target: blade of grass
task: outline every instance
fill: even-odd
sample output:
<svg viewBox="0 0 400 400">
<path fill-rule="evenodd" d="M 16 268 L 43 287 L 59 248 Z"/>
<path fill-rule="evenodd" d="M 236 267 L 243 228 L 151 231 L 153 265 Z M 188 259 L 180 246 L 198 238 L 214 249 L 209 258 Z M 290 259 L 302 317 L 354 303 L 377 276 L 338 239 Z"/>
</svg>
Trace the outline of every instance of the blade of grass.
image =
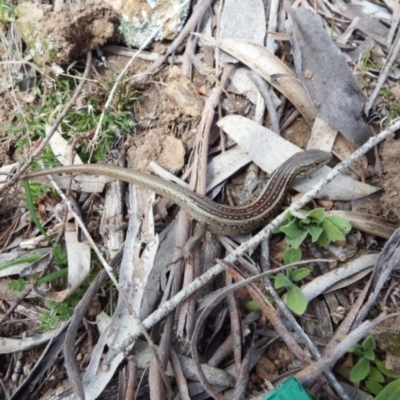
<svg viewBox="0 0 400 400">
<path fill-rule="evenodd" d="M 50 242 L 48 243 L 54 244 L 53 241 L 47 234 L 39 220 L 36 214 L 34 205 L 32 199 L 29 184 L 27 181 L 22 181 L 20 182 L 25 191 L 26 196 L 26 200 L 29 212 L 33 221 L 35 225 L 46 239 Z"/>
</svg>

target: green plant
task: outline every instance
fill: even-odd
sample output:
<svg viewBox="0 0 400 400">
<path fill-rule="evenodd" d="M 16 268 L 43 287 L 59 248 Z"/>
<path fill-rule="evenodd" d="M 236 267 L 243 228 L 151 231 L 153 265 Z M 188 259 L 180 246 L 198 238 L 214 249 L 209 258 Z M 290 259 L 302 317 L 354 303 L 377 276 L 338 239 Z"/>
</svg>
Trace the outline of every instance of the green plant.
<svg viewBox="0 0 400 400">
<path fill-rule="evenodd" d="M 63 266 L 67 266 L 68 260 L 67 251 L 64 249 L 58 244 L 54 246 L 52 252 L 53 256 L 53 260 L 54 264 L 60 267 Z"/>
<path fill-rule="evenodd" d="M 5 0 L 0 0 L 0 22 L 6 22 L 4 23 L 11 22 L 14 20 L 13 15 L 13 7 L 10 5 L 8 3 L 7 5 Z"/>
<path fill-rule="evenodd" d="M 35 211 L 35 207 L 34 206 L 29 183 L 26 181 L 21 181 L 21 186 L 25 189 L 26 201 L 32 220 L 38 229 L 46 239 L 48 241 L 52 244 L 52 239 L 48 236 L 45 230 L 39 220 Z"/>
<path fill-rule="evenodd" d="M 40 315 L 40 326 L 43 331 L 47 331 L 52 329 L 61 321 L 65 321 L 69 319 L 73 312 L 74 308 L 87 288 L 89 283 L 82 286 L 79 290 L 66 300 L 60 303 L 49 300 L 45 300 L 45 306 L 51 310 Z M 37 283 L 38 286 L 67 276 L 68 272 L 68 268 L 61 268 L 40 278 Z M 66 251 L 62 249 L 58 244 L 53 249 L 53 260 L 54 264 L 59 266 L 67 264 L 67 256 Z M 11 290 L 20 292 L 25 291 L 28 281 L 20 277 L 19 279 L 8 284 L 8 288 Z"/>
<path fill-rule="evenodd" d="M 56 312 L 57 311 L 53 310 L 48 312 L 43 313 L 40 317 L 40 326 L 41 328 L 44 332 L 49 331 L 55 328 L 60 321 L 60 319 L 56 314 Z"/>
<path fill-rule="evenodd" d="M 47 331 L 53 329 L 59 322 L 63 321 L 67 321 L 72 315 L 75 307 L 78 303 L 83 295 L 87 287 L 81 287 L 78 291 L 62 302 L 57 302 L 50 300 L 45 300 L 45 306 L 50 310 L 40 315 L 40 326 L 43 331 Z"/>
<path fill-rule="evenodd" d="M 67 104 L 70 100 L 78 81 L 74 75 L 68 76 L 62 76 L 55 80 L 50 80 L 42 76 L 33 90 L 36 100 L 31 104 L 26 106 L 24 110 L 15 112 L 15 117 L 19 123 L 9 127 L 9 132 L 20 135 L 16 146 L 16 152 L 23 152 L 31 142 L 45 136 L 45 126 L 57 116 L 54 111 Z M 82 138 L 76 151 L 84 161 L 88 160 L 92 150 L 87 139 L 83 134 L 94 130 L 98 124 L 111 87 L 114 83 L 112 79 L 98 81 L 97 86 L 92 82 L 91 93 L 82 100 L 83 105 L 74 107 L 63 120 L 61 124 L 61 130 L 65 139 L 71 140 L 81 133 Z M 91 159 L 94 162 L 104 158 L 119 138 L 126 133 L 132 131 L 135 125 L 133 118 L 133 107 L 137 100 L 137 92 L 135 87 L 132 83 L 128 82 L 118 85 L 114 98 L 104 115 L 101 130 L 101 135 Z M 57 163 L 57 159 L 48 148 L 41 158 L 44 166 L 48 168 Z M 80 73 L 73 70 L 69 72 L 80 78 Z"/>
<path fill-rule="evenodd" d="M 26 285 L 27 281 L 22 278 L 18 278 L 18 279 L 8 284 L 8 289 L 17 292 L 24 292 L 26 289 Z"/>
<path fill-rule="evenodd" d="M 370 70 L 371 69 L 382 69 L 378 65 L 373 62 L 372 57 L 372 52 L 373 46 L 368 46 L 366 49 L 362 58 L 361 65 L 361 70 L 365 72 Z"/>
<path fill-rule="evenodd" d="M 30 255 L 25 255 L 17 258 L 11 261 L 4 263 L 0 265 L 0 271 L 6 270 L 7 269 L 11 267 L 26 263 L 33 263 L 46 256 L 47 255 L 39 254 L 28 254 Z"/>
<path fill-rule="evenodd" d="M 388 378 L 400 378 L 400 376 L 384 367 L 384 362 L 378 360 L 375 353 L 376 347 L 375 339 L 371 336 L 368 336 L 363 342 L 352 347 L 350 351 L 358 357 L 356 364 L 352 368 L 350 372 L 350 380 L 354 383 L 358 383 L 364 380 L 366 386 L 371 393 L 375 395 L 382 393 L 385 388 L 384 384 Z M 399 394 L 400 391 L 400 380 L 396 387 Z M 387 398 L 389 397 L 382 397 L 382 400 Z"/>
<path fill-rule="evenodd" d="M 72 315 L 76 306 L 83 296 L 96 276 L 96 273 L 91 273 L 82 285 L 72 295 L 62 302 L 57 302 L 50 300 L 45 300 L 45 306 L 50 310 L 41 315 L 40 319 L 41 325 L 41 329 L 46 330 L 52 330 L 59 322 L 68 320 Z M 57 279 L 67 275 L 68 270 L 64 268 L 40 279 L 39 284 L 47 282 L 51 280 Z"/>
<path fill-rule="evenodd" d="M 285 301 L 289 309 L 298 315 L 302 315 L 305 311 L 308 305 L 308 301 L 304 295 L 301 290 L 295 283 L 300 281 L 307 277 L 310 273 L 310 270 L 306 268 L 300 268 L 296 269 L 288 268 L 285 273 L 281 273 L 277 274 L 274 278 L 274 286 L 276 290 L 282 289 L 286 289 L 287 292 Z"/>
<path fill-rule="evenodd" d="M 389 114 L 389 120 L 392 120 L 396 118 L 400 115 L 400 106 L 398 100 L 398 96 L 396 96 L 394 92 L 389 88 L 382 88 L 379 93 L 382 99 L 385 99 L 384 103 L 386 107 Z"/>
<path fill-rule="evenodd" d="M 376 400 L 398 400 L 400 397 L 400 379 L 398 379 L 386 385 L 383 390 L 379 393 L 375 399 Z"/>
<path fill-rule="evenodd" d="M 309 234 L 312 242 L 324 247 L 332 242 L 345 240 L 345 237 L 351 229 L 351 225 L 346 219 L 336 216 L 326 216 L 323 208 L 317 208 L 307 213 L 297 212 L 289 212 L 287 215 L 287 222 L 276 229 L 274 233 L 281 232 L 285 234 L 285 239 L 289 246 L 283 254 L 283 259 L 286 264 L 294 263 L 300 261 L 302 257 L 300 246 Z"/>
</svg>

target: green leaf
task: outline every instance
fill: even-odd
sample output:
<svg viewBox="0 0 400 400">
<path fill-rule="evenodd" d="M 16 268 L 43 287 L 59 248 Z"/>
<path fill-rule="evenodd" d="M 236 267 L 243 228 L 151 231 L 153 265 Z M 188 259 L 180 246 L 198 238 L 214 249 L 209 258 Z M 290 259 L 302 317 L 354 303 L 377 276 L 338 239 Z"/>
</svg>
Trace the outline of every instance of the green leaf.
<svg viewBox="0 0 400 400">
<path fill-rule="evenodd" d="M 396 380 L 396 381 L 389 383 L 375 399 L 376 400 L 398 400 L 400 397 L 400 380 Z"/>
<path fill-rule="evenodd" d="M 362 349 L 363 347 L 364 351 L 373 351 L 376 349 L 376 345 L 374 337 L 371 335 L 370 335 L 363 341 L 362 345 Z"/>
<path fill-rule="evenodd" d="M 308 302 L 306 298 L 300 288 L 294 285 L 292 287 L 288 289 L 286 299 L 286 303 L 289 309 L 291 309 L 294 313 L 298 315 L 302 315 L 306 310 L 307 308 Z"/>
<path fill-rule="evenodd" d="M 371 366 L 370 374 L 369 375 L 369 379 L 373 381 L 381 383 L 385 382 L 385 378 L 381 372 L 380 373 L 379 369 L 373 366 Z"/>
<path fill-rule="evenodd" d="M 358 361 L 353 367 L 350 374 L 350 378 L 351 382 L 356 383 L 357 383 L 365 379 L 368 375 L 370 371 L 370 362 L 365 357 L 361 357 Z"/>
<path fill-rule="evenodd" d="M 299 221 L 299 225 L 304 228 L 306 226 L 313 222 L 312 221 L 310 218 L 306 217 L 307 218 L 304 218 L 300 220 Z"/>
<path fill-rule="evenodd" d="M 285 265 L 297 262 L 301 260 L 302 254 L 301 250 L 298 248 L 289 247 L 289 248 L 285 250 L 283 254 L 283 258 Z"/>
<path fill-rule="evenodd" d="M 68 274 L 68 268 L 63 268 L 48 274 L 38 280 L 38 285 L 41 285 L 51 281 L 57 279 L 64 277 L 66 277 Z"/>
<path fill-rule="evenodd" d="M 327 236 L 330 242 L 331 241 L 341 241 L 345 240 L 345 237 L 343 233 L 331 222 L 326 217 L 322 223 L 322 227 Z"/>
<path fill-rule="evenodd" d="M 324 208 L 316 208 L 314 209 L 308 213 L 308 217 L 318 221 L 321 222 L 326 218 L 325 216 L 325 212 Z"/>
<path fill-rule="evenodd" d="M 334 225 L 335 225 L 337 229 L 338 229 L 345 235 L 350 232 L 350 231 L 352 227 L 349 221 L 346 219 L 339 216 L 327 216 L 325 219 L 327 220 Z"/>
<path fill-rule="evenodd" d="M 54 312 L 46 312 L 40 316 L 40 326 L 41 328 L 44 332 L 49 331 L 54 328 L 58 324 L 59 320 L 59 319 Z"/>
<path fill-rule="evenodd" d="M 302 220 L 307 218 L 307 214 L 304 213 L 299 211 L 291 211 L 290 214 L 291 219 L 297 218 L 298 220 Z"/>
<path fill-rule="evenodd" d="M 293 282 L 297 282 L 303 279 L 309 275 L 311 271 L 307 268 L 297 268 L 299 269 L 295 269 L 292 273 L 292 280 Z"/>
<path fill-rule="evenodd" d="M 351 346 L 349 350 L 349 352 L 353 353 L 359 356 L 361 356 L 363 354 L 363 350 L 360 344 L 356 344 L 352 346 Z"/>
<path fill-rule="evenodd" d="M 13 260 L 0 265 L 0 271 L 6 270 L 8 268 L 25 263 L 32 263 L 47 255 L 48 254 L 42 255 L 44 254 L 29 254 L 31 255 L 23 256 L 19 257 Z"/>
<path fill-rule="evenodd" d="M 249 311 L 254 312 L 260 311 L 260 309 L 256 301 L 255 300 L 251 300 L 247 302 L 246 301 L 245 306 Z"/>
<path fill-rule="evenodd" d="M 326 247 L 330 242 L 330 241 L 326 232 L 324 230 L 319 237 L 317 241 L 317 244 L 322 247 Z"/>
<path fill-rule="evenodd" d="M 28 181 L 21 180 L 20 184 L 25 190 L 27 206 L 33 222 L 38 229 L 46 239 L 49 243 L 53 243 L 52 239 L 48 236 L 45 230 L 39 220 L 36 214 L 35 208 L 32 200 L 31 193 Z"/>
<path fill-rule="evenodd" d="M 369 391 L 376 396 L 377 395 L 382 392 L 382 391 L 384 388 L 381 384 L 373 380 L 367 380 L 365 383 Z"/>
<path fill-rule="evenodd" d="M 19 278 L 15 281 L 9 282 L 8 285 L 8 289 L 12 291 L 18 292 L 22 292 L 26 290 L 26 287 L 27 283 L 23 278 Z"/>
<path fill-rule="evenodd" d="M 286 215 L 287 222 L 288 221 L 290 221 L 294 219 L 295 217 L 293 216 L 291 211 L 289 211 Z"/>
<path fill-rule="evenodd" d="M 285 288 L 289 288 L 294 285 L 293 284 L 290 280 L 285 274 L 280 273 L 278 274 L 277 274 L 275 278 L 274 285 L 275 289 Z"/>
<path fill-rule="evenodd" d="M 292 238 L 286 237 L 286 242 L 291 246 L 296 249 L 300 247 L 300 246 L 307 236 L 307 231 L 303 231 L 298 237 Z"/>
<path fill-rule="evenodd" d="M 371 361 L 374 361 L 375 359 L 375 354 L 373 350 L 367 349 L 369 350 L 364 350 L 364 357 Z"/>
<path fill-rule="evenodd" d="M 52 251 L 53 257 L 53 261 L 55 265 L 60 266 L 67 266 L 68 262 L 68 260 L 67 251 L 61 248 L 62 247 L 58 244 L 54 246 Z"/>
<path fill-rule="evenodd" d="M 320 226 L 313 224 L 311 224 L 305 227 L 305 228 L 311 236 L 312 238 L 312 242 L 315 243 L 319 238 L 323 231 L 323 230 Z"/>
<path fill-rule="evenodd" d="M 380 372 L 387 377 L 391 378 L 398 379 L 400 378 L 400 374 L 396 373 L 393 371 L 386 368 L 384 362 L 379 360 L 376 360 L 375 363 Z"/>
<path fill-rule="evenodd" d="M 279 228 L 279 231 L 284 233 L 288 238 L 295 238 L 299 236 L 303 233 L 303 228 L 302 230 L 299 226 L 299 221 L 296 219 L 291 220 L 288 224 L 284 225 Z"/>
</svg>

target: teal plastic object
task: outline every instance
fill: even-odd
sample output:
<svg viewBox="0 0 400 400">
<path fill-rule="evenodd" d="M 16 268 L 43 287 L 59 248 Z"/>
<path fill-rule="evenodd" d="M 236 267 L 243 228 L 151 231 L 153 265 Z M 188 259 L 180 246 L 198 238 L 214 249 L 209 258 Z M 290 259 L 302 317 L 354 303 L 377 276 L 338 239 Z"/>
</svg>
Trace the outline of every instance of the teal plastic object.
<svg viewBox="0 0 400 400">
<path fill-rule="evenodd" d="M 312 398 L 299 382 L 296 378 L 292 377 L 287 380 L 279 387 L 275 389 L 266 396 L 261 399 L 263 400 L 312 400 Z"/>
</svg>

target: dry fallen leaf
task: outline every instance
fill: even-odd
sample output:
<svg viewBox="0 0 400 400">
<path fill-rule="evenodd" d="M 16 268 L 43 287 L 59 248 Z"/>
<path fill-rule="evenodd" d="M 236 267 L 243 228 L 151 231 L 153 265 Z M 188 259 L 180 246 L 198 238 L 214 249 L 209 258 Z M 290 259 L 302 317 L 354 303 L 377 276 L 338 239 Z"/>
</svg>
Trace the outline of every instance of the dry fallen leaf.
<svg viewBox="0 0 400 400">
<path fill-rule="evenodd" d="M 323 118 L 334 126 L 351 142 L 358 147 L 365 143 L 372 135 L 372 129 L 364 123 L 361 115 L 366 99 L 340 51 L 321 24 L 318 18 L 305 8 L 301 7 L 296 9 L 291 8 L 289 13 L 292 24 L 288 20 L 286 25 L 293 49 L 295 67 L 299 77 L 305 86 L 313 102 L 319 103 L 318 112 Z M 311 74 L 306 75 L 306 71 L 312 71 L 312 78 L 307 77 Z"/>
<path fill-rule="evenodd" d="M 308 124 L 312 126 L 317 115 L 317 111 L 311 101 L 304 86 L 297 77 L 293 71 L 263 46 L 246 41 L 237 39 L 219 39 L 218 42 L 213 38 L 199 35 L 205 40 L 215 46 L 219 46 L 223 50 L 238 59 L 260 75 L 274 87 L 288 98 L 304 117 Z"/>
</svg>

